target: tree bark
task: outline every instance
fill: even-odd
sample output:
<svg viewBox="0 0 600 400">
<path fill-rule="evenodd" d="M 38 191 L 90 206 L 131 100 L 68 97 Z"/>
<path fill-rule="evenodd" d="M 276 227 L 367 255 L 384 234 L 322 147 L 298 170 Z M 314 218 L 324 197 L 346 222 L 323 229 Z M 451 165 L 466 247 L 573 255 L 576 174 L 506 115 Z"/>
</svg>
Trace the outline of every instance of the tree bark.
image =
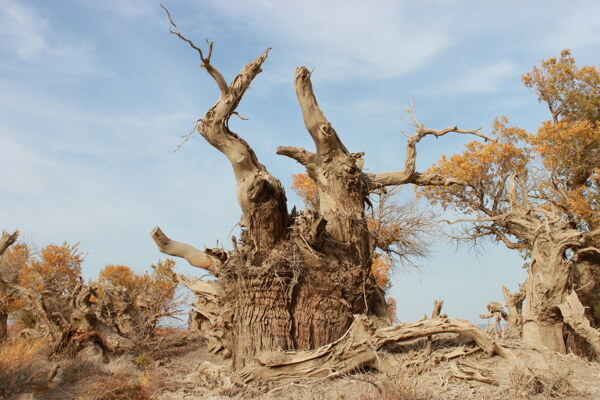
<svg viewBox="0 0 600 400">
<path fill-rule="evenodd" d="M 567 292 L 569 281 L 571 277 L 571 269 L 569 263 L 565 261 L 560 246 L 541 238 L 535 241 L 533 246 L 532 261 L 529 267 L 529 273 L 525 285 L 525 304 L 523 310 L 523 339 L 531 343 L 542 345 L 553 351 L 565 354 L 567 350 L 563 336 L 564 323 L 557 305 L 561 304 Z"/>
<path fill-rule="evenodd" d="M 6 338 L 8 334 L 8 313 L 4 312 L 0 312 L 0 342 L 4 341 Z"/>
<path fill-rule="evenodd" d="M 514 336 L 521 337 L 523 333 L 523 319 L 522 315 L 523 309 L 523 302 L 525 298 L 525 294 L 521 287 L 518 293 L 511 293 L 507 287 L 503 286 L 502 289 L 508 311 L 507 321 L 509 334 Z"/>
</svg>

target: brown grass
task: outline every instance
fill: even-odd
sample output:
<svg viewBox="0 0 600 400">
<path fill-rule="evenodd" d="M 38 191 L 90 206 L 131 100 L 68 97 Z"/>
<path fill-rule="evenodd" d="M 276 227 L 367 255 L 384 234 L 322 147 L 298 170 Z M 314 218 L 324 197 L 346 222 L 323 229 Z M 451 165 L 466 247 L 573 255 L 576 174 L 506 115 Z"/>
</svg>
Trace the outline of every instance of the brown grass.
<svg viewBox="0 0 600 400">
<path fill-rule="evenodd" d="M 9 398 L 15 394 L 40 388 L 44 386 L 46 380 L 40 368 L 35 365 L 41 350 L 47 342 L 39 340 L 16 339 L 5 342 L 0 348 L 0 395 L 4 398 Z"/>
<path fill-rule="evenodd" d="M 569 373 L 557 372 L 547 370 L 543 371 L 533 372 L 530 368 L 522 366 L 516 366 L 508 373 L 508 382 L 512 397 L 516 399 L 551 398 L 563 398 L 567 396 L 576 394 L 576 390 L 569 381 Z"/>
<path fill-rule="evenodd" d="M 96 362 L 88 360 L 76 359 L 69 362 L 63 367 L 60 375 L 62 384 L 73 384 L 83 379 L 104 374 L 100 364 Z"/>
</svg>

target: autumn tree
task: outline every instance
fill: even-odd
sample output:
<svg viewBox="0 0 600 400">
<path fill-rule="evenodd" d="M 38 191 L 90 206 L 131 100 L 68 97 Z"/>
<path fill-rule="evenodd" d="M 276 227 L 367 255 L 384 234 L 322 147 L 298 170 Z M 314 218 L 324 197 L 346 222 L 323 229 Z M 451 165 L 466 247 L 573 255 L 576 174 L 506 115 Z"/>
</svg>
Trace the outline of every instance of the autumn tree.
<svg viewBox="0 0 600 400">
<path fill-rule="evenodd" d="M 108 265 L 99 272 L 99 284 L 104 285 L 109 284 L 126 288 L 129 292 L 131 296 L 135 298 L 142 290 L 143 284 L 143 278 L 135 273 L 131 268 L 125 265 Z"/>
<path fill-rule="evenodd" d="M 213 249 L 199 250 L 187 244 L 172 240 L 157 227 L 151 234 L 161 252 L 186 259 L 190 264 L 205 269 L 217 278 L 210 286 L 211 294 L 219 303 L 218 311 L 230 340 L 230 347 L 235 367 L 243 366 L 250 355 L 265 351 L 293 349 L 312 349 L 338 340 L 348 329 L 357 313 L 387 318 L 383 293 L 371 278 L 373 251 L 365 207 L 369 194 L 387 187 L 407 184 L 428 185 L 450 185 L 456 182 L 433 173 L 416 172 L 416 145 L 426 136 L 442 136 L 453 132 L 484 136 L 476 131 L 459 129 L 455 126 L 439 130 L 430 129 L 418 123 L 408 141 L 405 169 L 393 172 L 365 173 L 362 169 L 362 153 L 351 153 L 317 104 L 311 81 L 311 72 L 305 67 L 297 68 L 294 80 L 297 95 L 306 128 L 315 145 L 314 152 L 295 147 L 278 147 L 277 154 L 292 158 L 301 164 L 318 189 L 318 204 L 315 208 L 289 213 L 284 187 L 259 161 L 257 156 L 248 143 L 230 129 L 229 121 L 253 79 L 261 72 L 261 67 L 267 58 L 269 49 L 243 67 L 240 73 L 229 84 L 211 62 L 213 43 L 203 50 L 182 34 L 167 12 L 172 27 L 171 32 L 191 46 L 199 55 L 201 66 L 215 81 L 220 93 L 216 102 L 198 122 L 197 130 L 204 139 L 228 158 L 233 169 L 237 185 L 237 197 L 242 213 L 240 238 L 234 238 L 233 250 L 227 252 Z M 439 321 L 440 327 L 449 321 Z"/>
<path fill-rule="evenodd" d="M 519 250 L 529 257 L 528 272 L 522 295 L 504 292 L 508 303 L 516 313 L 522 306 L 522 317 L 515 317 L 511 320 L 522 325 L 523 337 L 529 341 L 563 353 L 569 348 L 578 353 L 586 342 L 600 355 L 600 347 L 594 329 L 600 326 L 599 302 L 600 298 L 600 257 L 598 214 L 600 203 L 599 181 L 600 149 L 600 128 L 598 124 L 598 112 L 600 104 L 600 71 L 595 67 L 577 67 L 569 51 L 564 49 L 560 58 L 551 58 L 523 76 L 523 81 L 549 109 L 552 120 L 543 122 L 535 134 L 509 125 L 506 118 L 499 118 L 494 124 L 495 141 L 485 143 L 471 142 L 463 154 L 442 159 L 427 172 L 459 178 L 467 183 L 463 186 L 420 188 L 420 193 L 443 208 L 465 213 L 469 217 L 455 222 L 461 224 L 462 232 L 455 235 L 457 239 L 476 241 L 486 238 L 493 238 L 511 249 Z M 577 338 L 565 343 L 564 336 Z M 588 308 L 580 307 L 580 300 Z"/>
<path fill-rule="evenodd" d="M 52 244 L 45 246 L 38 254 L 33 256 L 24 266 L 20 279 L 22 285 L 41 292 L 45 288 L 50 287 L 58 293 L 67 294 L 71 292 L 79 282 L 81 275 L 81 266 L 85 257 L 80 251 L 77 244 L 72 245 L 65 242 L 60 245 Z"/>
<path fill-rule="evenodd" d="M 153 336 L 160 319 L 168 317 L 174 317 L 179 311 L 179 303 L 175 297 L 178 284 L 176 276 L 173 270 L 175 266 L 175 261 L 171 259 L 166 259 L 150 266 L 150 272 L 142 275 L 135 273 L 130 267 L 123 265 L 108 265 L 100 272 L 98 283 L 98 295 L 102 297 L 108 285 L 127 289 L 127 294 L 131 299 L 137 309 L 138 307 L 136 324 L 138 328 L 138 334 L 142 336 Z"/>
</svg>

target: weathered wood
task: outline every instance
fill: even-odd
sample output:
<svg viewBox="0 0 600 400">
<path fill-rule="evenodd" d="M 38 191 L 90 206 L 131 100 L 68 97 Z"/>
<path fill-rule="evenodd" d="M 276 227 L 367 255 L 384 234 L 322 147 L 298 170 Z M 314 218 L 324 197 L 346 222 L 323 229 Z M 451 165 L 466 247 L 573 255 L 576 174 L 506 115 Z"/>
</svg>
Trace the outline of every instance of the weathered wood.
<svg viewBox="0 0 600 400">
<path fill-rule="evenodd" d="M 431 316 L 431 319 L 435 319 L 440 318 L 441 310 L 443 306 L 443 300 L 437 299 L 433 301 L 433 308 Z M 430 353 L 431 355 L 433 341 L 431 336 L 428 336 L 427 339 L 425 350 L 425 354 L 429 355 Z"/>
<path fill-rule="evenodd" d="M 2 235 L 0 238 L 0 256 L 13 244 L 15 243 L 17 239 L 19 234 L 19 230 L 17 230 L 11 234 L 5 231 L 3 231 Z"/>
<path fill-rule="evenodd" d="M 205 140 L 229 159 L 235 176 L 237 197 L 242 212 L 240 241 L 234 241 L 234 249 L 221 259 L 182 243 L 172 241 L 157 228 L 151 233 L 160 251 L 183 258 L 219 277 L 218 301 L 225 313 L 221 325 L 230 331 L 231 338 L 229 342 L 235 368 L 241 368 L 253 354 L 273 350 L 314 349 L 336 341 L 345 334 L 352 323 L 354 313 L 387 317 L 384 293 L 373 278 L 371 270 L 373 248 L 364 209 L 371 191 L 384 186 L 408 183 L 425 184 L 439 184 L 440 177 L 417 173 L 415 169 L 417 143 L 425 136 L 440 136 L 453 132 L 485 136 L 476 131 L 464 131 L 454 127 L 442 130 L 432 130 L 420 125 L 407 144 L 408 154 L 405 172 L 381 175 L 363 173 L 363 153 L 350 153 L 317 102 L 311 80 L 311 72 L 305 67 L 298 67 L 293 81 L 305 126 L 314 143 L 314 151 L 293 147 L 278 147 L 278 153 L 294 159 L 304 166 L 319 190 L 319 203 L 317 209 L 289 214 L 283 186 L 260 162 L 249 144 L 229 128 L 229 120 L 268 56 L 269 49 L 245 65 L 229 86 L 219 71 L 211 64 L 212 42 L 204 51 L 183 35 L 167 11 L 172 33 L 199 53 L 201 65 L 215 81 L 219 89 L 219 96 L 214 104 L 198 122 L 197 129 Z M 199 310 L 196 315 L 209 330 L 206 316 Z M 457 180 L 445 179 L 443 184 L 455 184 Z"/>
<path fill-rule="evenodd" d="M 523 302 L 525 298 L 525 294 L 521 287 L 519 292 L 512 294 L 506 286 L 502 287 L 506 305 L 508 309 L 507 321 L 508 327 L 508 333 L 515 336 L 522 337 L 522 326 L 523 322 L 522 317 L 522 312 Z"/>
<path fill-rule="evenodd" d="M 481 329 L 469 321 L 465 320 L 444 318 L 434 319 L 426 319 L 412 323 L 402 324 L 396 326 L 376 329 L 373 320 L 361 315 L 357 315 L 354 322 L 348 331 L 338 340 L 314 350 L 305 351 L 271 352 L 260 354 L 255 358 L 255 364 L 247 367 L 242 373 L 242 377 L 246 383 L 254 381 L 279 381 L 330 377 L 353 371 L 362 367 L 380 368 L 378 353 L 384 345 L 406 341 L 441 333 L 456 333 L 474 340 L 484 352 L 490 355 L 497 354 L 510 360 L 514 359 L 513 354 L 495 342 Z"/>
<path fill-rule="evenodd" d="M 578 297 L 575 291 L 571 291 L 564 299 L 562 303 L 558 305 L 565 322 L 571 326 L 576 333 L 587 341 L 592 347 L 597 356 L 600 357 L 600 331 L 591 327 L 589 322 L 585 315 L 585 310 Z"/>
</svg>

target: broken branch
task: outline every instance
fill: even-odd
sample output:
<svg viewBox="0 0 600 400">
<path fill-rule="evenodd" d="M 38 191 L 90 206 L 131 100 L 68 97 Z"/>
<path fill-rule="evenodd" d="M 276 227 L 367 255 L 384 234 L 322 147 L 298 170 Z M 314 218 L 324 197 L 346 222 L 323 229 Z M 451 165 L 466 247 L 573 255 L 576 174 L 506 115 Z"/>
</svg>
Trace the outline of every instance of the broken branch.
<svg viewBox="0 0 600 400">
<path fill-rule="evenodd" d="M 155 227 L 151 232 L 151 236 L 155 242 L 158 248 L 162 253 L 182 258 L 186 260 L 193 266 L 204 269 L 210 272 L 214 275 L 218 275 L 218 268 L 220 265 L 220 261 L 213 257 L 212 257 L 190 245 L 172 240 L 165 235 L 159 227 Z"/>
</svg>

